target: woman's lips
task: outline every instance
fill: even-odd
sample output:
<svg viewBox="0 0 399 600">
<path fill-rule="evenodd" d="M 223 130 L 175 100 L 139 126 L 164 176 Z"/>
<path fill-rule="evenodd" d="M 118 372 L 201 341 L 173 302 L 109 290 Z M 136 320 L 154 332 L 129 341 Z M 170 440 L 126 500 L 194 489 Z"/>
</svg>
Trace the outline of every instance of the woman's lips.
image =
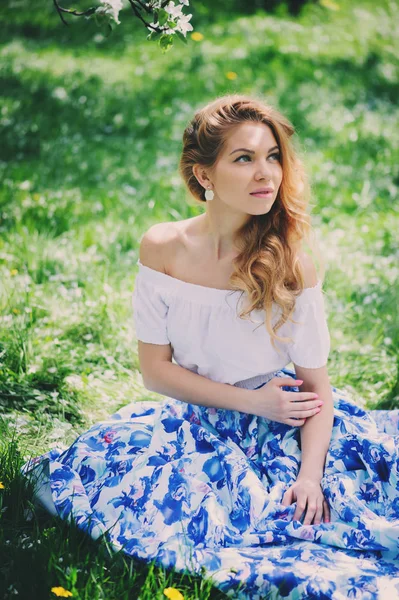
<svg viewBox="0 0 399 600">
<path fill-rule="evenodd" d="M 261 198 L 268 198 L 273 196 L 273 192 L 264 192 L 260 193 L 252 193 L 249 195 L 255 196 Z"/>
</svg>

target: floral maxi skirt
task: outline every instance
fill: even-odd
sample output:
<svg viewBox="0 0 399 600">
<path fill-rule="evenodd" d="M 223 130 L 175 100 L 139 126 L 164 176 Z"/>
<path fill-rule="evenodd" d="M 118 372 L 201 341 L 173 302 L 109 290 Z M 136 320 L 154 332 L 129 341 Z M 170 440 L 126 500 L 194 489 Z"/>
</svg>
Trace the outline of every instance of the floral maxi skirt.
<svg viewBox="0 0 399 600">
<path fill-rule="evenodd" d="M 304 526 L 300 520 L 292 520 L 296 505 L 282 506 L 283 493 L 296 481 L 300 463 L 300 429 L 241 412 L 199 406 L 166 397 L 161 401 L 134 402 L 84 433 L 65 451 L 54 449 L 24 465 L 23 472 L 35 481 L 37 501 L 59 517 L 71 521 L 94 538 L 104 535 L 114 548 L 134 557 L 183 571 L 212 578 L 214 585 L 233 598 L 248 600 L 267 598 L 357 600 L 399 600 L 399 411 L 365 411 L 349 401 L 342 390 L 332 387 L 334 403 L 334 424 L 321 487 L 330 507 L 331 522 Z M 271 374 L 278 377 L 295 376 L 294 372 L 286 368 Z M 286 387 L 286 391 L 298 391 L 297 387 Z"/>
</svg>

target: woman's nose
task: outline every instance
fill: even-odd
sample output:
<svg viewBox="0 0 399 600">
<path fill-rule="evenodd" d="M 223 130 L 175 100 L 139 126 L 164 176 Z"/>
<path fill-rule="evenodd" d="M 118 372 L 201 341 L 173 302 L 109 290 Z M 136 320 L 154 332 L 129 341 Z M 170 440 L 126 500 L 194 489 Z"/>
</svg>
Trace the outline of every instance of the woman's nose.
<svg viewBox="0 0 399 600">
<path fill-rule="evenodd" d="M 256 179 L 259 180 L 261 179 L 270 180 L 272 179 L 272 176 L 269 170 L 265 169 L 259 169 L 256 175 Z"/>
<path fill-rule="evenodd" d="M 272 177 L 272 173 L 270 167 L 270 165 L 264 164 L 263 164 L 258 167 L 256 174 L 257 179 L 261 178 L 266 179 L 271 179 Z"/>
</svg>

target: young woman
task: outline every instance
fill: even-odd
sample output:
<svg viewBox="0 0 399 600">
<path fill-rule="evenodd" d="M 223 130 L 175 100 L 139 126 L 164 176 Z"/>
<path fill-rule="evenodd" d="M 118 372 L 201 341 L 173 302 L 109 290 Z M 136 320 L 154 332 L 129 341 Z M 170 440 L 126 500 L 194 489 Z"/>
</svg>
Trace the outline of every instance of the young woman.
<svg viewBox="0 0 399 600">
<path fill-rule="evenodd" d="M 164 396 L 162 402 L 136 402 L 121 409 L 107 421 L 95 425 L 64 452 L 53 450 L 26 466 L 26 471 L 38 477 L 37 499 L 61 518 L 72 518 L 93 537 L 105 534 L 116 549 L 123 548 L 129 555 L 200 573 L 203 568 L 225 592 L 242 585 L 238 598 L 262 598 L 269 592 L 276 598 L 399 598 L 398 411 L 364 411 L 343 397 L 345 393 L 330 385 L 327 368 L 330 343 L 321 279 L 307 246 L 315 253 L 308 209 L 310 194 L 304 169 L 291 140 L 295 129 L 281 113 L 258 98 L 234 95 L 221 97 L 197 111 L 184 132 L 180 171 L 192 198 L 206 207 L 202 215 L 182 221 L 156 224 L 145 233 L 141 241 L 133 303 L 140 367 L 145 387 Z"/>
</svg>

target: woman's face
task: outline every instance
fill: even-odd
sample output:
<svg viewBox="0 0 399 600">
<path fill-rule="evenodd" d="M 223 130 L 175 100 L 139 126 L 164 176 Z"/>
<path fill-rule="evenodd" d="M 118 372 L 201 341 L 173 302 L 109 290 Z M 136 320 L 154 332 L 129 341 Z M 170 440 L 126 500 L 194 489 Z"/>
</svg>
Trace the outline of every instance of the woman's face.
<svg viewBox="0 0 399 600">
<path fill-rule="evenodd" d="M 271 130 L 267 125 L 260 123 L 243 123 L 236 127 L 230 134 L 225 147 L 215 167 L 210 174 L 210 178 L 213 184 L 212 188 L 215 194 L 214 201 L 220 201 L 234 209 L 252 215 L 258 215 L 268 213 L 276 199 L 282 179 L 283 172 L 280 160 L 280 154 L 276 140 Z M 272 188 L 272 194 L 263 197 L 250 194 L 262 188 Z"/>
</svg>

